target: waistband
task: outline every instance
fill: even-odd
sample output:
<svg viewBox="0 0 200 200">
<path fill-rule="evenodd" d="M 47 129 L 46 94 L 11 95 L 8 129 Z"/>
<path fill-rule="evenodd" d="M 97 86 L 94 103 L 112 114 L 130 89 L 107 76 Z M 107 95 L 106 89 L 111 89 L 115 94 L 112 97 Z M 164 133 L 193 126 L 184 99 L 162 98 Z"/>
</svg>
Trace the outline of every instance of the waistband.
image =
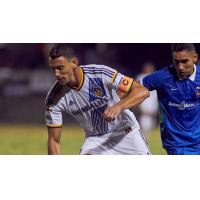
<svg viewBox="0 0 200 200">
<path fill-rule="evenodd" d="M 120 130 L 112 131 L 114 132 L 109 132 L 105 134 L 93 134 L 85 132 L 85 137 L 114 137 L 122 135 L 125 135 L 133 131 L 134 130 L 140 130 L 140 128 L 134 128 L 131 126 L 129 126 Z"/>
</svg>

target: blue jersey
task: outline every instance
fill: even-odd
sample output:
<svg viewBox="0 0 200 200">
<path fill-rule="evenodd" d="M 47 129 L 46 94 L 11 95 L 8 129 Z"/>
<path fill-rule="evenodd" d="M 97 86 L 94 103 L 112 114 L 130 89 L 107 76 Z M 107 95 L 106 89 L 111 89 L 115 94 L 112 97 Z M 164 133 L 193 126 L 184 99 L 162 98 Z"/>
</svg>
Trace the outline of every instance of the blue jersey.
<svg viewBox="0 0 200 200">
<path fill-rule="evenodd" d="M 175 69 L 172 65 L 161 70 L 155 72 L 150 75 L 146 76 L 143 80 L 143 85 L 150 90 L 157 90 L 158 97 L 160 109 L 160 122 L 161 136 L 164 148 L 168 149 L 172 148 L 181 147 L 189 147 L 200 146 L 200 67 L 194 66 L 195 70 L 192 76 L 183 80 L 179 80 L 176 75 Z"/>
</svg>

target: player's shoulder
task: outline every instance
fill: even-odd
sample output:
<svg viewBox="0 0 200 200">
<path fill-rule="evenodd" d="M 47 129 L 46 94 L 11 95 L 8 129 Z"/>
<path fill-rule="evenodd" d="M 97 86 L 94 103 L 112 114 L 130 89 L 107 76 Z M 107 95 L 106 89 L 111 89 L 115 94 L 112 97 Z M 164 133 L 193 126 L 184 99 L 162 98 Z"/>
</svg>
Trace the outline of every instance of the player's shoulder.
<svg viewBox="0 0 200 200">
<path fill-rule="evenodd" d="M 161 74 L 170 75 L 168 74 L 173 74 L 174 73 L 174 69 L 173 65 L 168 65 L 170 66 L 165 66 L 161 69 L 156 71 L 156 73 Z"/>
<path fill-rule="evenodd" d="M 172 76 L 174 76 L 172 70 L 173 70 L 172 66 L 166 66 L 161 69 L 154 72 L 144 77 L 142 81 L 141 82 L 144 86 L 150 89 L 155 89 L 157 90 L 161 88 L 166 84 L 167 84 L 173 80 Z"/>
<path fill-rule="evenodd" d="M 173 65 L 169 65 L 171 66 L 166 66 L 161 69 L 156 71 L 149 75 L 149 76 L 160 77 L 162 80 L 167 79 L 172 76 L 174 76 L 174 74 L 175 74 Z"/>
<path fill-rule="evenodd" d="M 49 91 L 46 98 L 45 103 L 46 108 L 50 108 L 48 107 L 56 105 L 59 101 L 66 93 L 70 91 L 70 88 L 66 87 L 67 86 L 60 85 L 58 81 L 57 80 Z"/>
<path fill-rule="evenodd" d="M 88 65 L 82 65 L 81 67 L 83 70 L 85 74 L 98 74 L 105 75 L 110 77 L 114 77 L 113 76 L 116 72 L 117 70 L 114 69 L 110 67 L 105 65 L 90 64 Z"/>
<path fill-rule="evenodd" d="M 200 76 L 200 65 L 196 65 L 196 74 Z"/>
<path fill-rule="evenodd" d="M 194 82 L 196 82 L 199 86 L 200 80 L 200 65 L 196 64 L 196 68 L 195 72 L 196 70 L 195 75 Z"/>
</svg>

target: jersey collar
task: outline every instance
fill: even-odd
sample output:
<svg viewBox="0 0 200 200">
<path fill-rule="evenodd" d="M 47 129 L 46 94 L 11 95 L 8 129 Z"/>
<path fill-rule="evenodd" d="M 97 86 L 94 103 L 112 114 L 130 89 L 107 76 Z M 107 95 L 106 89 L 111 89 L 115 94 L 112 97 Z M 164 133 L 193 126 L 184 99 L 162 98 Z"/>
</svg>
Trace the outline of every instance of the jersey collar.
<svg viewBox="0 0 200 200">
<path fill-rule="evenodd" d="M 81 78 L 79 86 L 77 87 L 71 88 L 78 91 L 82 88 L 84 81 L 84 72 L 81 66 L 80 65 Z"/>
<path fill-rule="evenodd" d="M 196 65 L 194 63 L 194 70 L 193 74 L 188 78 L 192 81 L 196 80 L 195 79 L 196 73 Z"/>
</svg>

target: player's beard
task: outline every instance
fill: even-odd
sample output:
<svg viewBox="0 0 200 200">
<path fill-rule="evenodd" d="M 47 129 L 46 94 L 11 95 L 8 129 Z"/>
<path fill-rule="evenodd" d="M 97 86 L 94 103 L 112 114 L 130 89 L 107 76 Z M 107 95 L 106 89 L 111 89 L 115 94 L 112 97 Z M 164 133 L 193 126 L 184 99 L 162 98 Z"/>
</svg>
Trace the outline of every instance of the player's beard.
<svg viewBox="0 0 200 200">
<path fill-rule="evenodd" d="M 59 78 L 58 79 L 59 84 L 64 85 L 68 85 L 69 84 L 71 79 L 71 75 L 69 74 L 65 74 L 67 75 L 64 75 Z"/>
<path fill-rule="evenodd" d="M 179 73 L 177 72 L 179 79 L 182 80 L 190 77 L 190 73 L 186 72 Z"/>
<path fill-rule="evenodd" d="M 58 79 L 59 84 L 62 85 L 67 85 L 68 81 L 67 82 L 66 78 L 60 78 L 62 79 Z"/>
</svg>

